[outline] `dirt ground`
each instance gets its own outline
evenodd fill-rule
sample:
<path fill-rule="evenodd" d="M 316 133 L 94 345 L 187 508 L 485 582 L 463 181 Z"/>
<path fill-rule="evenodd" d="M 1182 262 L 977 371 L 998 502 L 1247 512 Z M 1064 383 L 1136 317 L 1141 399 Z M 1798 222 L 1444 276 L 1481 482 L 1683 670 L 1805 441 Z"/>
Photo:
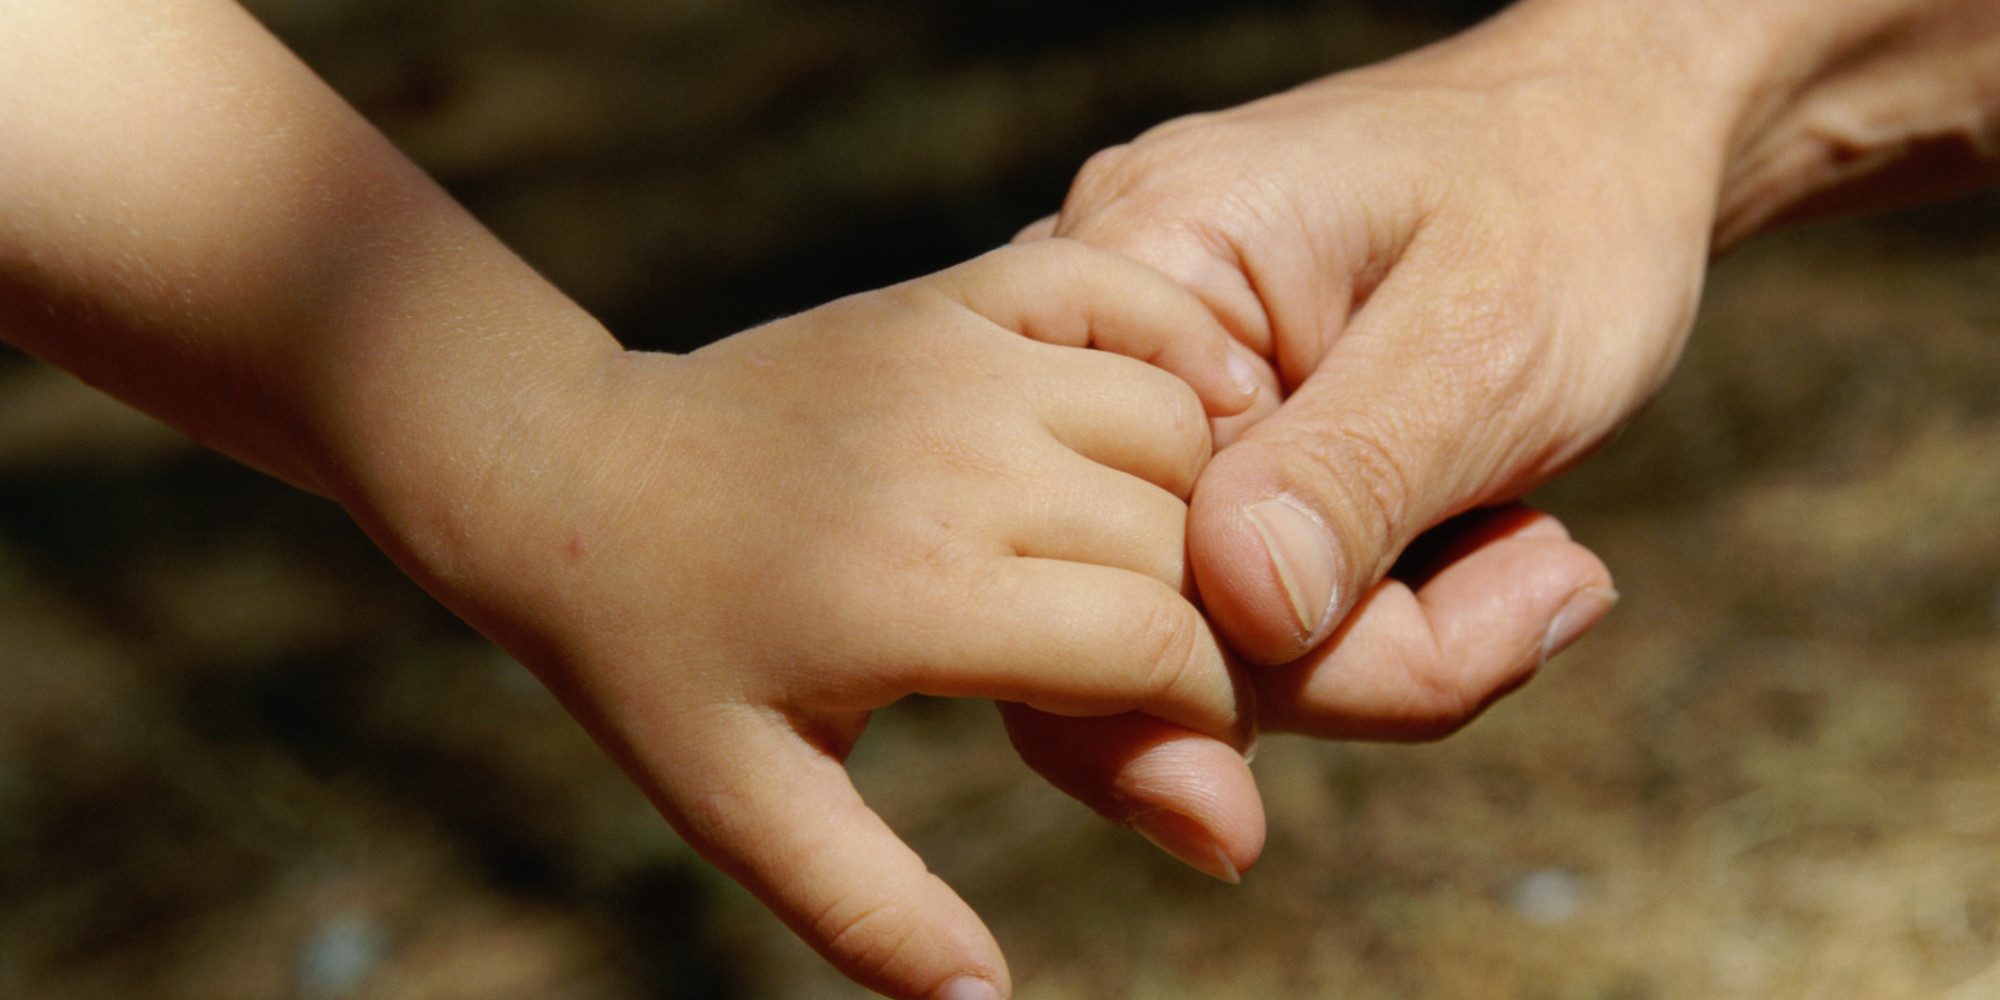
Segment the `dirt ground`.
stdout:
<path fill-rule="evenodd" d="M 1319 997 L 1347 1000 L 1815 1000 L 2000 998 L 2000 198 L 1985 197 L 1922 212 L 1788 233 L 1753 244 L 1716 268 L 1690 357 L 1661 398 L 1607 453 L 1539 498 L 1607 557 L 1626 599 L 1607 624 L 1460 736 L 1421 748 L 1267 739 L 1256 765 L 1270 811 L 1270 849 L 1240 887 L 1217 885 L 1063 799 L 1013 761 L 990 705 L 917 699 L 880 714 L 853 765 L 864 792 L 996 929 L 1025 999 Z M 860 997 L 733 885 L 694 858 L 528 675 L 398 577 L 333 507 L 229 464 L 33 362 L 0 353 L 0 998 L 814 999 Z M 1222 105 L 1421 42 L 1471 15 L 1479 4 L 821 0 L 258 0 L 254 9 L 499 232 L 636 346 L 681 349 L 776 314 L 975 254 L 1054 205 L 1081 156 L 1174 113 Z"/>

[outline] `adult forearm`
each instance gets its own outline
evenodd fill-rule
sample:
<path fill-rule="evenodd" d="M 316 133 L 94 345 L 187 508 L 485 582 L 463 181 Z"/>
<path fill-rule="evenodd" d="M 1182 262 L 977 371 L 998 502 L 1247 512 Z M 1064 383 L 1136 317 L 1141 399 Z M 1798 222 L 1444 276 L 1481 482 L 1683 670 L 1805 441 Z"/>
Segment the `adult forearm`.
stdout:
<path fill-rule="evenodd" d="M 1659 83 L 1661 68 L 1681 71 L 1681 81 L 1709 103 L 1698 115 L 1727 130 L 1718 187 L 1716 242 L 1722 249 L 1776 223 L 1926 200 L 2000 178 L 2000 6 L 1986 0 L 1685 0 L 1639 6 L 1627 0 L 1527 0 L 1507 17 L 1544 20 L 1573 29 L 1549 33 L 1554 38 L 1590 38 L 1573 30 L 1594 24 L 1611 57 L 1624 63 L 1615 76 Z M 1681 95 L 1657 94 L 1656 103 L 1676 104 Z"/>
<path fill-rule="evenodd" d="M 1516 81 L 1536 72 L 1554 76 L 1588 73 L 1595 88 L 1617 96 L 1626 113 L 1667 138 L 1655 148 L 1675 150 L 1680 163 L 1658 165 L 1666 173 L 1692 165 L 1715 174 L 1716 246 L 1723 249 L 1773 224 L 1926 200 L 2000 179 L 2000 6 L 1985 0 L 1631 0 L 1524 0 L 1483 26 L 1424 54 L 1415 63 L 1445 58 L 1460 76 L 1468 65 L 1486 64 L 1496 77 Z"/>
<path fill-rule="evenodd" d="M 1918 202 L 2000 180 L 2000 6 L 1984 0 L 1771 0 L 1788 43 L 1741 122 L 1724 177 L 1717 229 L 1718 245 L 1726 246 L 1773 224 Z"/>

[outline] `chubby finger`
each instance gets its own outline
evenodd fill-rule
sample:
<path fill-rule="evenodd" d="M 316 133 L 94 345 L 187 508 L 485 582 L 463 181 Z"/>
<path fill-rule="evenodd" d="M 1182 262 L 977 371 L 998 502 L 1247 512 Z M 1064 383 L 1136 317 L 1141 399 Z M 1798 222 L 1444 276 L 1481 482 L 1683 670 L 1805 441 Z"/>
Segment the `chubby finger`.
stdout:
<path fill-rule="evenodd" d="M 1592 552 L 1572 540 L 1555 518 L 1517 506 L 1476 513 L 1443 525 L 1408 567 L 1371 589 L 1331 638 L 1295 663 L 1248 671 L 1257 691 L 1261 726 L 1327 738 L 1413 740 L 1439 738 L 1465 725 L 1493 702 L 1528 681 L 1544 662 L 1605 616 L 1617 601 L 1609 573 Z"/>
<path fill-rule="evenodd" d="M 1018 556 L 1122 569 L 1150 577 L 1185 595 L 1192 592 L 1186 571 L 1186 504 L 1166 490 L 1063 449 L 1051 448 L 1054 467 L 1038 489 L 1019 491 L 1007 516 L 1006 541 Z"/>
<path fill-rule="evenodd" d="M 1236 250 L 1236 241 L 1200 222 L 1210 207 L 1202 202 L 1209 193 L 1184 201 L 1171 212 L 1159 211 L 1160 205 L 1175 200 L 1173 195 L 1158 196 L 1164 201 L 1100 197 L 1080 178 L 1051 234 L 1124 255 L 1156 270 L 1198 298 L 1239 343 L 1246 345 L 1256 357 L 1272 356 L 1277 346 L 1272 316 L 1260 292 L 1263 281 L 1305 277 L 1315 287 L 1331 285 L 1324 273 L 1251 276 L 1246 270 L 1248 264 Z M 1319 263 L 1303 252 L 1287 267 L 1302 272 L 1314 270 Z M 1216 217 L 1234 215 L 1233 207 L 1215 206 Z"/>
<path fill-rule="evenodd" d="M 1000 1000 L 1011 992 L 1008 972 L 998 945 L 974 912 L 863 802 L 838 758 L 845 748 L 820 746 L 775 714 L 746 709 L 707 729 L 705 743 L 659 772 L 675 775 L 661 807 L 702 855 L 743 884 L 828 961 L 858 983 L 897 1000 Z"/>
<path fill-rule="evenodd" d="M 1039 414 L 1049 434 L 1060 444 L 1086 459 L 1150 483 L 1185 501 L 1211 454 L 1209 423 L 1199 402 L 1183 382 L 1160 369 L 1115 354 L 1074 350 L 1021 340 L 1018 349 L 1039 354 L 1043 361 L 1033 385 Z"/>
<path fill-rule="evenodd" d="M 1252 405 L 1262 385 L 1254 355 L 1235 340 L 1201 301 L 1160 273 L 1126 257 L 1069 240 L 1054 238 L 1006 246 L 935 276 L 939 285 L 964 305 L 1002 327 L 1046 343 L 1070 347 L 1091 347 L 1140 360 L 1173 374 L 1192 387 L 1211 417 L 1238 414 Z"/>
<path fill-rule="evenodd" d="M 1238 746 L 1247 745 L 1252 723 L 1220 645 L 1199 612 L 1173 588 L 1156 579 L 1120 569 L 1036 558 L 1001 558 L 968 582 L 969 592 L 949 595 L 950 613 L 920 606 L 913 621 L 932 623 L 930 654 L 889 681 L 896 689 L 943 697 L 975 697 L 1025 703 L 1049 712 L 1071 716 L 1109 716 L 1137 710 Z"/>
<path fill-rule="evenodd" d="M 1010 738 L 1025 762 L 1057 787 L 1116 824 L 1134 829 L 1176 858 L 1213 877 L 1235 884 L 1262 852 L 1265 834 L 1264 810 L 1245 756 L 1230 745 L 1142 714 L 1085 719 L 1056 716 L 1017 704 L 1000 704 Z"/>

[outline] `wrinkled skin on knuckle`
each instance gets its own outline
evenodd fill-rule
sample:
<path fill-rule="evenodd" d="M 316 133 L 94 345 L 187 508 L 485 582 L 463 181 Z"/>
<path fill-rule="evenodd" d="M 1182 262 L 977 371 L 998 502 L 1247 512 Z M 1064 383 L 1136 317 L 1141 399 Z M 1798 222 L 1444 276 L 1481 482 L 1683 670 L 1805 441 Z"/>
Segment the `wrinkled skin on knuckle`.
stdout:
<path fill-rule="evenodd" d="M 1168 374 L 1173 384 L 1163 386 L 1169 403 L 1162 421 L 1162 433 L 1175 443 L 1179 452 L 1178 467 L 1198 475 L 1212 454 L 1211 426 L 1201 401 L 1188 386 Z M 1184 487 L 1173 491 L 1181 500 L 1186 500 L 1192 488 L 1194 475 L 1190 475 Z"/>
<path fill-rule="evenodd" d="M 1411 740 L 1437 740 L 1453 734 L 1469 723 L 1478 714 L 1479 706 L 1465 691 L 1455 662 L 1446 662 L 1444 651 L 1432 644 L 1423 654 L 1408 662 L 1407 670 L 1413 694 L 1413 702 L 1403 720 Z"/>
<path fill-rule="evenodd" d="M 1317 494 L 1317 507 L 1329 520 L 1339 548 L 1350 555 L 1373 554 L 1380 565 L 1349 566 L 1349 586 L 1378 578 L 1392 563 L 1414 489 L 1417 452 L 1400 443 L 1401 432 L 1389 428 L 1402 419 L 1386 407 L 1362 418 L 1307 428 L 1286 438 L 1258 442 L 1283 472 L 1283 480 Z"/>
<path fill-rule="evenodd" d="M 1209 687 L 1214 679 L 1203 676 L 1206 668 L 1212 665 L 1203 654 L 1202 630 L 1191 607 L 1161 585 L 1154 600 L 1126 616 L 1120 648 L 1131 650 L 1132 658 L 1146 670 L 1142 687 L 1148 698 L 1170 703 L 1184 698 L 1200 700 L 1204 688 Z"/>
<path fill-rule="evenodd" d="M 1453 287 L 1430 306 L 1426 328 L 1405 340 L 1409 353 L 1395 363 L 1422 375 L 1402 409 L 1413 426 L 1407 441 L 1418 453 L 1429 454 L 1432 473 L 1450 473 L 1432 486 L 1443 493 L 1439 518 L 1516 495 L 1537 484 L 1585 441 L 1602 435 L 1592 417 L 1614 393 L 1602 387 L 1608 373 L 1622 372 L 1628 365 L 1607 349 L 1588 302 L 1578 302 L 1575 288 L 1549 276 L 1565 274 L 1563 249 L 1545 236 L 1522 230 L 1518 221 L 1497 223 L 1467 222 L 1427 234 L 1414 263 L 1426 272 L 1452 276 Z"/>
<path fill-rule="evenodd" d="M 1408 742 L 1434 742 L 1455 735 L 1482 715 L 1488 708 L 1532 679 L 1536 671 L 1532 668 L 1526 669 L 1499 686 L 1483 691 L 1468 690 L 1458 679 L 1456 672 L 1440 661 L 1433 661 L 1429 668 L 1412 677 L 1420 689 L 1428 693 L 1402 721 L 1398 739 Z"/>
<path fill-rule="evenodd" d="M 1378 553 L 1376 564 L 1367 570 L 1372 581 L 1385 573 L 1402 551 L 1399 542 L 1413 535 L 1410 510 L 1418 489 L 1418 475 L 1406 449 L 1381 433 L 1365 431 L 1348 435 L 1340 446 L 1339 470 L 1346 475 L 1345 490 L 1359 501 L 1354 505 L 1372 545 L 1369 550 Z"/>
<path fill-rule="evenodd" d="M 1120 200 L 1144 174 L 1143 160 L 1131 144 L 1121 144 L 1104 148 L 1089 156 L 1076 173 L 1062 209 L 1065 218 Z"/>
<path fill-rule="evenodd" d="M 1090 155 L 1075 175 L 1061 213 L 1066 230 L 1082 225 L 1086 238 L 1093 222 L 1118 221 L 1128 226 L 1144 223 L 1156 226 L 1175 218 L 1196 219 L 1208 216 L 1215 193 L 1241 179 L 1237 161 L 1244 153 L 1238 144 L 1227 141 L 1228 122 L 1219 115 L 1191 115 L 1159 125 L 1128 143 L 1108 147 Z"/>

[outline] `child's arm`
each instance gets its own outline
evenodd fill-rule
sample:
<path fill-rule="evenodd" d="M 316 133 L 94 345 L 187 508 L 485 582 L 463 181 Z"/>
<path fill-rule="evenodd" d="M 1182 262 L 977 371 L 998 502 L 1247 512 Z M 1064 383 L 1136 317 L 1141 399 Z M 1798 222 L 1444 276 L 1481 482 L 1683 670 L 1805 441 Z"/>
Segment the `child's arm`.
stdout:
<path fill-rule="evenodd" d="M 602 329 L 506 251 L 233 5 L 216 0 L 8 0 L 0 23 L 0 334 L 255 466 L 342 503 L 397 562 L 442 600 L 537 671 L 702 851 L 749 885 L 846 972 L 892 995 L 969 998 L 1007 981 L 996 947 L 977 920 L 859 801 L 838 762 L 873 709 L 909 692 L 998 697 L 1069 715 L 1142 711 L 1228 742 L 1243 738 L 1232 682 L 1212 635 L 1181 593 L 1185 493 L 1208 450 L 1202 410 L 1180 380 L 1122 357 L 1063 349 L 1004 333 L 980 309 L 1036 333 L 1158 352 L 1147 339 L 1200 313 L 1134 267 L 1058 243 L 1010 250 L 948 273 L 772 324 L 684 358 L 626 354 Z M 1027 287 L 1041 307 L 1004 314 Z"/>

